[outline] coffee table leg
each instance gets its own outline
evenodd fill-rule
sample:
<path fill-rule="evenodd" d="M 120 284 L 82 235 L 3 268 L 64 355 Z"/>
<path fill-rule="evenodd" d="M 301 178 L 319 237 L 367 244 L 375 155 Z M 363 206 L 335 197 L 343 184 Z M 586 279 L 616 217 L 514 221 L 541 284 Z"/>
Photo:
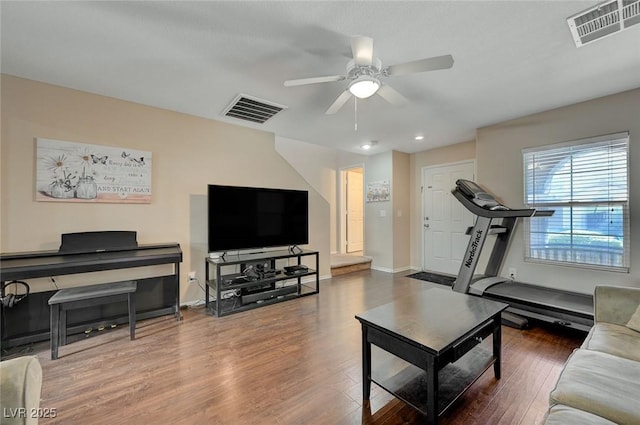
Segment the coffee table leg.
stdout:
<path fill-rule="evenodd" d="M 427 391 L 427 425 L 437 425 L 438 421 L 438 375 L 434 357 L 428 355 L 426 367 Z"/>
<path fill-rule="evenodd" d="M 495 359 L 494 365 L 494 375 L 496 379 L 500 379 L 501 375 L 501 317 L 499 313 L 494 319 L 493 342 L 493 355 Z"/>
<path fill-rule="evenodd" d="M 370 400 L 371 378 L 371 344 L 368 340 L 367 333 L 367 328 L 363 323 L 362 328 L 362 366 L 363 376 L 362 374 L 363 382 L 363 400 Z"/>

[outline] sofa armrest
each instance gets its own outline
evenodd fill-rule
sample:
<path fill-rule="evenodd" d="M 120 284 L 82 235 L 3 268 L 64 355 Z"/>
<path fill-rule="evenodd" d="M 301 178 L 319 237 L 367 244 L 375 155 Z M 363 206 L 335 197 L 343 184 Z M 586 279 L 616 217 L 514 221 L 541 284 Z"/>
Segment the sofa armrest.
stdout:
<path fill-rule="evenodd" d="M 622 325 L 626 325 L 632 315 L 640 304 L 640 288 L 632 287 L 622 287 L 616 286 L 602 285 L 595 288 L 594 304 L 595 322 L 604 322 Z"/>

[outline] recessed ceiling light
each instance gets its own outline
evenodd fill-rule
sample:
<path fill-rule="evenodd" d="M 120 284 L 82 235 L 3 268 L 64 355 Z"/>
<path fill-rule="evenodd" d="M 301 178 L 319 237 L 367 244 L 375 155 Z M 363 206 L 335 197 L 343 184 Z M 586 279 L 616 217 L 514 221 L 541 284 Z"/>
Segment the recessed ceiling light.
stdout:
<path fill-rule="evenodd" d="M 365 150 L 369 150 L 374 147 L 377 143 L 377 141 L 368 141 L 370 142 L 366 142 L 361 145 L 360 146 L 361 149 Z"/>
<path fill-rule="evenodd" d="M 414 139 L 417 141 L 422 141 L 424 138 L 424 136 L 420 135 L 417 136 L 416 135 Z"/>

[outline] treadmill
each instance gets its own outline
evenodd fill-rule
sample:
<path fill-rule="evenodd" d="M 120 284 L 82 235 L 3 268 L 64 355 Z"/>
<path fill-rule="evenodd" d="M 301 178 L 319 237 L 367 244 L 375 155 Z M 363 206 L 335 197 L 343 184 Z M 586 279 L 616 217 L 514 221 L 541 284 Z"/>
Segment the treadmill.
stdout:
<path fill-rule="evenodd" d="M 502 320 L 504 324 L 521 329 L 528 326 L 527 317 L 585 331 L 593 327 L 594 319 L 593 296 L 518 282 L 499 276 L 518 218 L 524 217 L 551 216 L 554 211 L 537 211 L 533 209 L 511 209 L 500 203 L 491 195 L 474 182 L 461 179 L 456 181 L 456 186 L 451 193 L 471 212 L 477 216 L 474 227 L 467 229 L 470 239 L 456 280 L 453 285 L 453 291 L 485 297 L 509 304 L 509 308 L 503 313 Z M 483 246 L 488 235 L 495 235 L 496 239 L 484 275 L 474 275 Z"/>

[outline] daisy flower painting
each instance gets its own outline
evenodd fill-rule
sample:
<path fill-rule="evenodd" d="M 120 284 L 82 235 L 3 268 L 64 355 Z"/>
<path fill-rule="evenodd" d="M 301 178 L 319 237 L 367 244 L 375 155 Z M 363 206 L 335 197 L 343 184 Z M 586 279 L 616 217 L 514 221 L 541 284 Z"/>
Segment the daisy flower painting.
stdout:
<path fill-rule="evenodd" d="M 151 203 L 151 171 L 152 157 L 151 152 L 57 140 L 38 138 L 36 142 L 36 201 L 67 202 L 125 203 Z"/>

